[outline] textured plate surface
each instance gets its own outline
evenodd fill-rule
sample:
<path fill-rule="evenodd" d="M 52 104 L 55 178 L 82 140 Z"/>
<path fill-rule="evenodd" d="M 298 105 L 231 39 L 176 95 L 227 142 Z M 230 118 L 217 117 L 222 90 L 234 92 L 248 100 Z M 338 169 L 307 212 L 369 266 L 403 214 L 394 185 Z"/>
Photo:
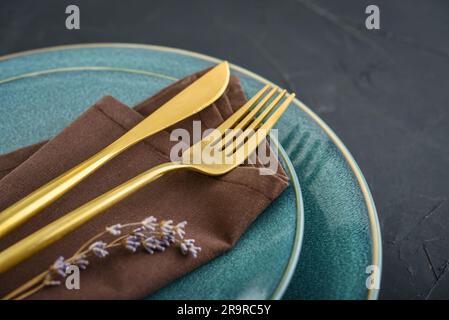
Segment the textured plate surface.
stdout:
<path fill-rule="evenodd" d="M 209 66 L 211 62 L 159 51 L 128 48 L 87 48 L 68 50 L 52 50 L 44 52 L 3 58 L 0 62 L 0 154 L 52 137 L 102 96 L 110 94 L 131 106 L 136 104 L 179 78 Z M 280 298 L 285 291 L 295 269 L 302 241 L 303 213 L 299 184 L 292 165 L 285 153 L 281 150 L 282 160 L 292 182 L 291 186 L 259 217 L 238 243 L 235 249 L 169 285 L 150 297 L 156 299 L 168 298 L 197 299 Z"/>

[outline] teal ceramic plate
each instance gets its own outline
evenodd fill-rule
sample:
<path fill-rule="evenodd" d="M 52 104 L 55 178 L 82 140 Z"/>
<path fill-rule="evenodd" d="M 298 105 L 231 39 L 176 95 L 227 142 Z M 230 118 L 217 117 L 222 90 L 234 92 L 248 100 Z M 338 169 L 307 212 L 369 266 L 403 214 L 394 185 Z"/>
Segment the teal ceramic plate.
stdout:
<path fill-rule="evenodd" d="M 284 147 L 299 178 L 304 199 L 305 224 L 304 239 L 299 262 L 283 298 L 291 299 L 377 299 L 381 269 L 381 236 L 375 206 L 363 175 L 349 152 L 340 140 L 324 122 L 299 100 L 295 100 L 278 124 L 280 142 Z M 101 95 L 109 93 L 131 105 L 178 78 L 216 63 L 217 59 L 187 51 L 156 46 L 121 44 L 94 44 L 51 48 L 7 56 L 0 65 L 2 78 L 7 80 L 0 81 L 2 136 L 1 147 L 6 151 L 54 134 Z M 293 265 L 300 246 L 300 227 L 293 231 L 295 199 L 290 188 L 282 197 L 291 197 L 288 201 L 275 202 L 273 206 L 283 205 L 275 210 L 267 210 L 238 244 L 237 248 L 228 255 L 214 261 L 156 294 L 157 298 L 270 297 L 278 297 L 283 291 Z M 268 80 L 234 65 L 231 71 L 241 77 L 245 92 L 249 97 Z M 279 252 L 292 252 L 290 258 L 278 259 Z M 255 239 L 253 245 L 243 248 L 249 239 Z M 272 227 L 283 231 L 277 234 L 271 233 Z M 261 260 L 256 260 L 259 253 L 268 256 Z M 223 277 L 234 279 L 227 284 Z M 265 226 L 266 233 L 256 231 Z M 27 79 L 34 74 L 36 79 Z M 268 239 L 270 246 L 265 248 Z"/>
<path fill-rule="evenodd" d="M 53 136 L 102 96 L 110 94 L 131 106 L 136 104 L 176 80 L 208 66 L 211 62 L 186 57 L 182 55 L 154 50 L 127 48 L 106 48 L 52 49 L 0 58 L 0 154 Z M 295 171 L 285 152 L 281 147 L 279 154 L 292 184 L 255 222 L 230 252 L 214 260 L 152 295 L 149 299 L 278 299 L 283 295 L 294 272 L 301 245 L 304 218 L 300 189 Z"/>

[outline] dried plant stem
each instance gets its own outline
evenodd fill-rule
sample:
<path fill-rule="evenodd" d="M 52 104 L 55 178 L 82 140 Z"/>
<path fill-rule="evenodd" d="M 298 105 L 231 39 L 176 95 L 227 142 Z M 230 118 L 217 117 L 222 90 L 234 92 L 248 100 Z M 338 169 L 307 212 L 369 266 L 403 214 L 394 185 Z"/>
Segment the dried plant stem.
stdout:
<path fill-rule="evenodd" d="M 41 284 L 34 288 L 26 292 L 21 295 L 16 297 L 15 300 L 22 300 L 29 296 L 30 296 L 40 290 L 44 288 L 46 284 L 42 283 Z"/>
<path fill-rule="evenodd" d="M 88 246 L 96 240 L 108 233 L 107 231 L 104 231 L 94 236 L 87 241 L 77 250 L 73 256 L 78 256 L 82 255 L 82 250 L 86 249 Z M 121 228 L 125 228 L 129 227 L 136 226 L 140 225 L 140 223 L 129 223 L 122 225 Z"/>
<path fill-rule="evenodd" d="M 15 297 L 22 295 L 24 291 L 29 290 L 34 286 L 35 286 L 42 283 L 49 271 L 45 271 L 31 279 L 21 286 L 2 298 L 2 300 L 18 299 Z"/>
<path fill-rule="evenodd" d="M 202 249 L 195 245 L 193 239 L 184 239 L 186 221 L 184 221 L 174 226 L 172 220 L 163 220 L 158 223 L 156 218 L 150 216 L 142 221 L 124 224 L 117 224 L 106 228 L 106 230 L 94 236 L 80 246 L 80 247 L 70 258 L 66 259 L 60 257 L 45 271 L 31 279 L 21 286 L 2 298 L 4 300 L 14 299 L 19 300 L 24 299 L 48 286 L 60 285 L 62 283 L 57 279 L 65 279 L 68 266 L 74 265 L 80 268 L 85 269 L 89 263 L 88 258 L 94 255 L 100 258 L 106 257 L 109 253 L 109 249 L 120 246 L 124 247 L 132 252 L 136 252 L 137 248 L 144 248 L 148 253 L 152 254 L 158 251 L 163 251 L 168 247 L 172 245 L 177 245 L 183 254 L 189 254 L 195 257 Z M 108 243 L 100 239 L 108 234 L 117 237 Z M 125 233 L 123 231 L 132 227 L 136 227 L 132 231 Z"/>
<path fill-rule="evenodd" d="M 94 236 L 87 241 L 77 250 L 73 256 L 77 256 L 91 243 L 95 240 L 99 239 L 101 237 L 107 233 L 108 232 L 104 231 Z"/>

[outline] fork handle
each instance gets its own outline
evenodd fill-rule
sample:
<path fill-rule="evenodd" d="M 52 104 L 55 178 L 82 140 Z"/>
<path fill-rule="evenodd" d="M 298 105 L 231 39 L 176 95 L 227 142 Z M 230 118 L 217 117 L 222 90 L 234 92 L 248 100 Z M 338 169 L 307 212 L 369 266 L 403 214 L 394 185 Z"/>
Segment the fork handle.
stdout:
<path fill-rule="evenodd" d="M 0 273 L 4 272 L 55 242 L 104 211 L 133 193 L 154 180 L 171 171 L 189 167 L 187 165 L 172 163 L 164 163 L 144 172 L 111 190 L 101 195 L 80 207 L 49 224 L 4 250 L 0 254 Z"/>

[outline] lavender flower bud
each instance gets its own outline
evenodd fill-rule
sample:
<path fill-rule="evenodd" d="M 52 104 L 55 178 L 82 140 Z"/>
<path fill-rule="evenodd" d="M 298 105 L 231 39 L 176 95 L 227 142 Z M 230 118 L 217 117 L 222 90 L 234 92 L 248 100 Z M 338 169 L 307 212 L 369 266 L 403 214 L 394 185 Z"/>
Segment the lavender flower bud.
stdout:
<path fill-rule="evenodd" d="M 186 255 L 188 253 L 188 249 L 185 243 L 181 243 L 180 246 L 180 247 L 182 254 Z"/>
<path fill-rule="evenodd" d="M 99 241 L 95 242 L 89 246 L 89 250 L 91 250 L 97 257 L 102 258 L 106 257 L 109 253 L 106 249 L 107 245 L 108 244 L 103 241 Z"/>
<path fill-rule="evenodd" d="M 136 238 L 137 239 L 143 239 L 147 236 L 142 232 L 133 232 L 133 234 Z"/>
<path fill-rule="evenodd" d="M 163 236 L 161 239 L 161 244 L 165 246 L 166 247 L 170 246 L 171 244 L 175 243 L 175 236 L 173 235 L 166 235 L 168 236 Z"/>
<path fill-rule="evenodd" d="M 70 265 L 66 263 L 64 257 L 60 256 L 60 258 L 59 256 L 50 268 L 62 277 L 65 278 L 67 274 L 66 275 L 66 270 L 69 266 Z"/>
<path fill-rule="evenodd" d="M 160 229 L 161 229 L 163 235 L 166 236 L 173 235 L 175 234 L 174 227 L 172 224 L 174 222 L 171 220 L 165 220 L 167 221 L 162 221 L 160 225 Z"/>
<path fill-rule="evenodd" d="M 144 245 L 144 246 L 152 251 L 164 251 L 165 249 L 165 245 L 161 239 L 158 239 L 152 236 L 153 237 L 149 237 L 143 241 Z M 152 253 L 151 251 L 150 253 Z"/>
<path fill-rule="evenodd" d="M 149 217 L 148 217 L 141 222 L 142 225 L 149 230 L 154 231 L 156 229 L 157 225 L 157 219 L 155 217 L 151 216 Z"/>
<path fill-rule="evenodd" d="M 141 242 L 138 236 L 134 235 L 131 235 L 126 238 L 125 237 L 124 244 L 125 248 L 133 253 L 137 251 L 138 247 L 139 247 Z"/>
<path fill-rule="evenodd" d="M 185 234 L 185 227 L 187 223 L 187 221 L 182 221 L 182 222 L 177 224 L 174 229 L 175 229 L 176 233 L 180 239 L 183 239 Z"/>
<path fill-rule="evenodd" d="M 106 231 L 110 234 L 114 236 L 117 236 L 121 234 L 121 230 L 122 226 L 121 224 L 117 224 L 109 227 L 106 227 Z"/>
<path fill-rule="evenodd" d="M 146 230 L 145 227 L 141 226 L 142 227 L 135 228 L 133 231 L 134 235 L 136 233 L 140 233 L 145 231 Z"/>
<path fill-rule="evenodd" d="M 186 239 L 182 241 L 180 245 L 181 252 L 186 255 L 186 254 L 190 254 L 195 258 L 197 258 L 198 254 L 201 250 L 201 247 L 197 246 L 194 244 L 195 240 L 193 239 Z"/>
<path fill-rule="evenodd" d="M 85 258 L 84 254 L 83 256 L 81 256 L 74 261 L 73 264 L 79 267 L 80 269 L 85 270 L 89 264 L 89 261 L 86 259 Z"/>

